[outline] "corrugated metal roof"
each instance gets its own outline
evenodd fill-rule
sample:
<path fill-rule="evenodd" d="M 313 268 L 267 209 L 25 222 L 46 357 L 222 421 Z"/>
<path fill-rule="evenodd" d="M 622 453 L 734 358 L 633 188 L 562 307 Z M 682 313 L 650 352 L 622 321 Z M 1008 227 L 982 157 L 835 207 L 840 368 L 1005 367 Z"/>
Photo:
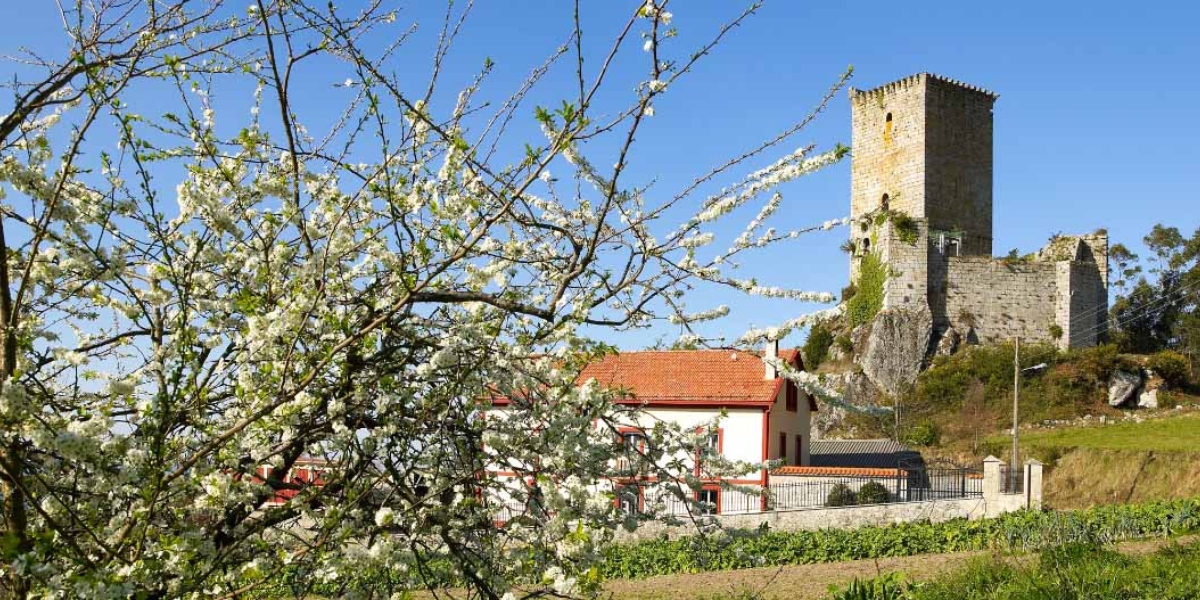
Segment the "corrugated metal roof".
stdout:
<path fill-rule="evenodd" d="M 886 469 L 896 469 L 900 460 L 913 461 L 920 461 L 920 454 L 895 441 L 883 439 L 884 440 L 821 440 L 813 442 L 810 450 L 811 460 L 810 464 L 815 467 L 840 467 Z"/>

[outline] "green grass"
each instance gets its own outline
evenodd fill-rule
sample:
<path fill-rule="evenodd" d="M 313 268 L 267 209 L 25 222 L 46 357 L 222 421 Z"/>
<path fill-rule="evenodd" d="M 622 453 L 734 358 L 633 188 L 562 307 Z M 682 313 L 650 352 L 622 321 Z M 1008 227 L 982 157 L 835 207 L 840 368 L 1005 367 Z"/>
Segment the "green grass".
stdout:
<path fill-rule="evenodd" d="M 1200 449 L 1200 415 L 1193 414 L 1181 416 L 1147 420 L 1140 423 L 1128 422 L 1102 426 L 1073 428 L 1026 433 L 1022 431 L 1021 440 L 1026 445 L 1060 449 L 1083 448 L 1106 450 L 1124 450 L 1170 452 L 1193 452 Z M 1008 436 L 995 436 L 987 441 L 997 443 L 1006 441 Z"/>

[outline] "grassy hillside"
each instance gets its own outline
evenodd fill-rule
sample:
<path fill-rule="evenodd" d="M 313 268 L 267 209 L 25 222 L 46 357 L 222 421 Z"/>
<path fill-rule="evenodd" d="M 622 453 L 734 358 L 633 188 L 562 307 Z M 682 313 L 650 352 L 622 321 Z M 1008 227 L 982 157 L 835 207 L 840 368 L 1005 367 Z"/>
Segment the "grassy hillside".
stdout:
<path fill-rule="evenodd" d="M 1136 502 L 1159 499 L 1184 498 L 1200 495 L 1200 414 L 1190 413 L 1133 422 L 1022 432 L 1021 444 L 1026 456 L 1035 457 L 1047 464 L 1044 493 L 1047 505 L 1060 509 L 1084 508 L 1101 504 Z M 1006 435 L 995 435 L 987 439 L 984 450 L 1006 458 L 1010 438 Z"/>
<path fill-rule="evenodd" d="M 1115 368 L 1134 369 L 1151 359 L 1145 356 L 1119 354 L 1113 345 L 1063 353 L 1050 346 L 1023 346 L 1020 365 L 1048 364 L 1043 370 L 1025 373 L 1021 379 L 1020 402 L 1023 458 L 1035 457 L 1047 465 L 1044 499 L 1050 507 L 1066 509 L 1143 500 L 1178 498 L 1200 495 L 1200 414 L 1193 414 L 1200 405 L 1194 382 L 1188 382 L 1185 374 L 1159 392 L 1160 410 L 1136 410 L 1138 422 L 1127 420 L 1130 412 L 1107 405 L 1107 381 Z M 1008 460 L 1013 390 L 1013 350 L 1011 344 L 986 347 L 969 347 L 952 356 L 940 356 L 919 378 L 912 390 L 897 400 L 901 413 L 900 439 L 922 451 L 926 458 L 947 458 L 961 464 L 976 464 L 989 453 Z M 882 418 L 856 415 L 846 421 L 855 437 L 892 437 L 894 424 L 890 414 Z M 1046 420 L 1078 424 L 1054 429 L 1036 428 Z M 1100 417 L 1118 423 L 1099 426 Z"/>
<path fill-rule="evenodd" d="M 1028 446 L 1046 449 L 1070 449 L 1083 448 L 1101 450 L 1126 450 L 1164 452 L 1191 452 L 1200 451 L 1200 414 L 1190 413 L 1184 415 L 1145 420 L 1140 422 L 1127 421 L 1104 426 L 1075 427 L 1022 433 L 1021 442 Z M 989 442 L 1003 442 L 1007 440 L 1006 436 L 989 437 Z"/>
<path fill-rule="evenodd" d="M 990 436 L 1011 426 L 1013 386 L 1013 350 L 1010 344 L 992 346 L 971 346 L 952 356 L 938 356 L 930 367 L 920 375 L 912 390 L 895 400 L 901 412 L 900 439 L 911 445 L 939 448 L 951 455 L 982 458 L 986 441 Z M 1132 369 L 1146 362 L 1147 356 L 1120 355 L 1113 345 L 1065 352 L 1048 345 L 1022 346 L 1020 361 L 1022 367 L 1046 363 L 1045 369 L 1023 373 L 1020 384 L 1020 415 L 1022 424 L 1034 424 L 1049 420 L 1070 420 L 1086 415 L 1119 418 L 1124 411 L 1107 405 L 1107 382 L 1113 371 L 1119 368 Z M 872 417 L 856 415 L 845 424 L 853 429 L 856 437 L 890 436 L 894 433 L 892 416 Z M 1200 405 L 1194 385 L 1181 382 L 1160 391 L 1158 404 L 1165 407 Z"/>

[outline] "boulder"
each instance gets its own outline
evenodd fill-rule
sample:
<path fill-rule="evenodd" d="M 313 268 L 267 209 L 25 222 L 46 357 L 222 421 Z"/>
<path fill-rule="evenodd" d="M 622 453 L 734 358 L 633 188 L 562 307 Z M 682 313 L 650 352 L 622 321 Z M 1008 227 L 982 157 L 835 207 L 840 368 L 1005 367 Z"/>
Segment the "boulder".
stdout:
<path fill-rule="evenodd" d="M 1153 389 L 1142 392 L 1138 397 L 1137 406 L 1140 408 L 1158 408 L 1158 389 Z"/>
<path fill-rule="evenodd" d="M 858 364 L 863 372 L 880 391 L 895 396 L 908 389 L 922 369 L 928 351 L 932 329 L 932 317 L 927 307 L 917 310 L 894 308 L 880 311 L 869 323 L 856 331 L 854 341 Z"/>
<path fill-rule="evenodd" d="M 1109 379 L 1108 401 L 1110 406 L 1117 407 L 1123 406 L 1133 398 L 1141 385 L 1141 378 L 1140 373 L 1127 371 L 1118 369 L 1113 372 Z"/>
<path fill-rule="evenodd" d="M 950 355 L 956 352 L 963 338 L 954 327 L 949 327 L 942 335 L 938 342 L 936 350 L 936 354 L 941 355 Z"/>

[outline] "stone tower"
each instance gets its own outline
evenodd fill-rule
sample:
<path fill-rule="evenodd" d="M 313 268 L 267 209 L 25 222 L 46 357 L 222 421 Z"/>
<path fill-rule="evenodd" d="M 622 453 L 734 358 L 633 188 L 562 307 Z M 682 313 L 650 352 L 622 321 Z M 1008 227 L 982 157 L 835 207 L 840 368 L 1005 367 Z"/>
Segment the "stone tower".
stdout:
<path fill-rule="evenodd" d="M 853 302 L 852 322 L 883 315 L 863 313 L 865 305 L 893 312 L 890 322 L 922 330 L 916 339 L 931 339 L 931 350 L 944 338 L 988 343 L 1019 337 L 1027 341 L 1044 341 L 1065 348 L 1095 345 L 1105 333 L 1107 306 L 1107 234 L 1102 230 L 1080 236 L 1056 236 L 1040 252 L 1000 259 L 993 257 L 993 106 L 998 96 L 989 91 L 938 75 L 921 73 L 866 91 L 850 89 L 852 112 L 851 224 L 851 280 L 858 294 L 871 301 Z"/>
<path fill-rule="evenodd" d="M 990 91 L 936 75 L 921 73 L 866 91 L 851 89 L 853 154 L 851 192 L 851 215 L 856 221 L 885 207 L 924 221 L 937 238 L 947 232 L 957 255 L 992 255 L 992 153 L 993 104 L 998 96 Z M 861 251 L 862 238 L 855 245 Z"/>

